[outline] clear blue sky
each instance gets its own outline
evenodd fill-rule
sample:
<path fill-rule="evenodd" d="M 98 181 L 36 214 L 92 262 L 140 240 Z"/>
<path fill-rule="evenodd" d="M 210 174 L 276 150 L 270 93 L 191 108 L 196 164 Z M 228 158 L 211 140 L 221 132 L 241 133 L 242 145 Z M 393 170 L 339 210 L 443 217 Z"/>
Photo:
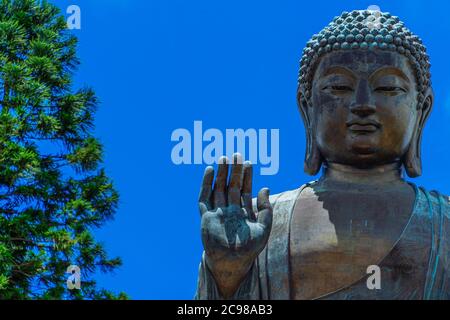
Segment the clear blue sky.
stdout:
<path fill-rule="evenodd" d="M 96 134 L 105 146 L 105 166 L 121 195 L 120 206 L 115 219 L 96 233 L 111 255 L 122 256 L 124 264 L 116 273 L 98 276 L 100 285 L 115 291 L 125 291 L 134 299 L 191 299 L 195 293 L 198 265 L 202 250 L 196 199 L 204 165 L 177 166 L 172 163 L 170 155 L 174 144 L 170 139 L 172 131 L 178 127 L 192 130 L 194 120 L 202 120 L 204 128 L 269 128 L 280 128 L 280 171 L 274 176 L 254 175 L 254 189 L 269 186 L 273 194 L 293 188 L 313 179 L 302 172 L 305 142 L 303 126 L 297 111 L 295 98 L 299 57 L 306 41 L 343 10 L 364 9 L 373 4 L 400 17 L 412 31 L 422 37 L 431 57 L 435 99 L 434 109 L 425 130 L 423 141 L 423 177 L 414 180 L 418 184 L 450 195 L 450 143 L 450 112 L 449 1 L 410 0 L 398 1 L 297 1 L 264 1 L 104 0 L 52 0 L 64 10 L 71 4 L 80 5 L 82 13 L 82 29 L 74 32 L 80 39 L 79 53 L 82 63 L 76 77 L 76 84 L 93 86 L 102 102 L 96 118 Z"/>

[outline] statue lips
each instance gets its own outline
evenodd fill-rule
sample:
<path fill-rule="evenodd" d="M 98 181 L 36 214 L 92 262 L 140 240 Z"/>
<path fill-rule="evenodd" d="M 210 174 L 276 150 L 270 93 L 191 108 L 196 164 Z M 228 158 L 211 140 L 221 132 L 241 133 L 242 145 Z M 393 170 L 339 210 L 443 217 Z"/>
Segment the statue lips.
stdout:
<path fill-rule="evenodd" d="M 376 149 L 377 142 L 372 140 L 377 136 L 372 135 L 381 127 L 380 123 L 374 120 L 368 119 L 355 119 L 347 122 L 346 124 L 348 128 L 352 135 L 352 145 L 351 149 L 355 152 L 360 155 L 371 155 L 375 153 L 377 148 Z"/>
<path fill-rule="evenodd" d="M 358 120 L 353 120 L 349 121 L 346 123 L 348 128 L 352 131 L 358 133 L 371 133 L 377 131 L 380 127 L 381 126 L 377 121 L 366 119 L 362 120 L 360 119 L 356 119 Z"/>

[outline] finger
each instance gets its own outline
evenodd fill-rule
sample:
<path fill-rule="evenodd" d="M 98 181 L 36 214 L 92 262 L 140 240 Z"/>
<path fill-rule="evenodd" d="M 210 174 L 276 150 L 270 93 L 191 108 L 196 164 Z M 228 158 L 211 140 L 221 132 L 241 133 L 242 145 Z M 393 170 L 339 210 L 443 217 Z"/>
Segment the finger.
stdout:
<path fill-rule="evenodd" d="M 269 200 L 269 192 L 270 192 L 268 188 L 264 188 L 259 191 L 257 198 L 258 220 L 259 224 L 260 223 L 270 230 L 271 229 L 272 221 L 272 207 Z"/>
<path fill-rule="evenodd" d="M 228 187 L 228 205 L 234 205 L 241 206 L 241 197 L 242 175 L 242 170 L 243 168 L 241 154 L 237 153 L 233 155 L 233 161 L 230 179 Z"/>
<path fill-rule="evenodd" d="M 256 217 L 253 211 L 252 200 L 252 165 L 250 161 L 246 161 L 243 166 L 243 174 L 242 193 L 241 197 L 242 197 L 243 206 L 245 209 L 250 220 L 255 221 Z"/>
<path fill-rule="evenodd" d="M 210 166 L 209 166 L 205 169 L 204 173 L 201 187 L 199 197 L 199 203 L 203 203 L 208 209 L 210 206 L 210 199 L 212 190 L 212 186 L 214 175 L 214 169 Z"/>
<path fill-rule="evenodd" d="M 215 208 L 222 207 L 226 205 L 226 195 L 225 195 L 227 183 L 228 173 L 228 163 L 229 161 L 227 157 L 223 156 L 219 160 L 218 170 L 215 183 L 213 192 L 214 206 Z"/>

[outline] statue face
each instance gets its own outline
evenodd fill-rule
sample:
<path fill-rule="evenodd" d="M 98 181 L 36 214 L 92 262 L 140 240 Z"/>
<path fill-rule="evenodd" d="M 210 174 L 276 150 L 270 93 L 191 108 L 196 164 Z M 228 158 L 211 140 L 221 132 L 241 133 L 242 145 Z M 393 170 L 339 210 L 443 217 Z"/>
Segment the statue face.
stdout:
<path fill-rule="evenodd" d="M 366 167 L 399 161 L 406 152 L 409 146 L 418 121 L 416 80 L 408 60 L 405 56 L 394 52 L 384 51 L 352 50 L 333 52 L 324 56 L 315 70 L 309 111 L 312 122 L 313 132 L 321 155 L 327 161 L 361 167 Z"/>

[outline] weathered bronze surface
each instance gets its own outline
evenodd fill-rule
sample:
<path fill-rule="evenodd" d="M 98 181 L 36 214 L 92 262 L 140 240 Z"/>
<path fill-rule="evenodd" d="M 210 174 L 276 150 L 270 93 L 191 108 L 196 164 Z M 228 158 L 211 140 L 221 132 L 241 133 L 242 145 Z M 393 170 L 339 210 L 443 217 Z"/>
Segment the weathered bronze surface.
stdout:
<path fill-rule="evenodd" d="M 372 12 L 358 11 L 344 14 L 333 21 L 348 28 L 335 28 L 353 37 L 336 37 L 331 27 L 326 28 L 304 51 L 297 100 L 304 122 L 308 139 L 305 161 L 305 171 L 313 175 L 323 168 L 321 178 L 294 190 L 269 197 L 268 189 L 262 189 L 252 203 L 252 168 L 249 162 L 241 163 L 238 154 L 234 159 L 229 180 L 227 159 L 222 158 L 214 184 L 214 170 L 210 166 L 205 171 L 199 202 L 202 217 L 201 230 L 205 250 L 200 268 L 197 299 L 450 299 L 449 261 L 450 207 L 449 198 L 436 192 L 429 192 L 405 181 L 403 171 L 413 178 L 421 174 L 420 147 L 421 135 L 433 104 L 433 96 L 428 73 L 429 64 L 417 37 L 397 26 L 399 19 L 383 12 L 385 25 L 370 33 L 377 45 L 363 44 L 369 38 L 363 25 L 353 27 L 353 19 L 359 23 Z M 381 289 L 367 287 L 367 268 L 373 264 L 381 269 Z M 389 43 L 398 44 L 389 50 Z M 405 45 L 407 52 L 398 48 Z M 330 46 L 343 40 L 339 46 Z"/>

